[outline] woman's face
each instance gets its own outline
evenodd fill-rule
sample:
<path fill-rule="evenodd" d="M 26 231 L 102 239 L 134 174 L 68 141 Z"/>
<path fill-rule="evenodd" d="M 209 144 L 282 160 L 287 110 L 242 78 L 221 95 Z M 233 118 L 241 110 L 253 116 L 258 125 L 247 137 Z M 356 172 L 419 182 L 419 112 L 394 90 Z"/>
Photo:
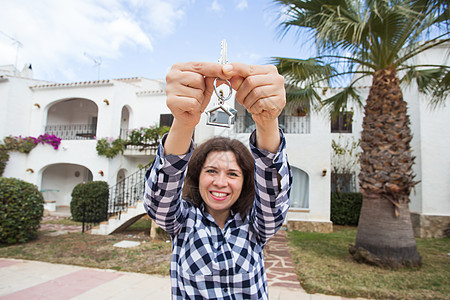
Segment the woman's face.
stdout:
<path fill-rule="evenodd" d="M 199 186 L 200 194 L 205 204 L 207 211 L 214 217 L 223 214 L 229 214 L 232 205 L 236 202 L 240 195 L 242 188 L 244 179 L 244 175 L 236 160 L 234 153 L 230 151 L 216 151 L 208 154 L 200 173 L 199 182 Z"/>

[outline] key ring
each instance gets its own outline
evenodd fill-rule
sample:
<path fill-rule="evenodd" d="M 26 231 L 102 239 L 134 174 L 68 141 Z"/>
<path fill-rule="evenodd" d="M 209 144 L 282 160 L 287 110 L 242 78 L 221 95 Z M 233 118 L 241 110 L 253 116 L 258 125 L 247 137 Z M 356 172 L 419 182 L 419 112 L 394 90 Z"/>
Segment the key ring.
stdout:
<path fill-rule="evenodd" d="M 223 104 L 223 103 L 231 98 L 232 94 L 232 88 L 231 84 L 229 80 L 219 78 L 215 78 L 213 88 L 214 86 L 214 90 L 219 100 L 219 104 Z M 226 82 L 230 90 L 229 89 L 229 93 L 225 98 L 222 93 L 220 93 L 217 89 L 217 80 Z"/>

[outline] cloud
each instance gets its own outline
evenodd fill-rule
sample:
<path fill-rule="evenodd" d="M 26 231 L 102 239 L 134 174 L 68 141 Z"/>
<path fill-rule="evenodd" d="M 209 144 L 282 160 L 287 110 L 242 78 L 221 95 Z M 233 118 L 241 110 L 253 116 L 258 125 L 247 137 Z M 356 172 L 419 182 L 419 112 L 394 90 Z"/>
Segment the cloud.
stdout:
<path fill-rule="evenodd" d="M 248 6 L 247 0 L 239 0 L 235 1 L 236 3 L 236 8 L 239 10 L 243 10 L 247 8 Z"/>
<path fill-rule="evenodd" d="M 184 11 L 186 6 L 189 5 L 189 1 L 183 1 L 181 0 L 177 1 L 171 0 L 173 1 L 155 0 L 151 1 L 145 0 L 141 0 L 134 6 L 138 10 L 143 10 L 145 15 L 142 22 L 148 22 L 149 26 L 144 23 L 143 26 L 147 28 L 156 34 L 161 35 L 168 35 L 173 34 L 179 22 L 186 16 Z"/>
<path fill-rule="evenodd" d="M 211 10 L 215 12 L 219 12 L 223 11 L 224 8 L 223 7 L 217 0 L 214 0 L 211 5 Z"/>
<path fill-rule="evenodd" d="M 156 37 L 173 34 L 178 23 L 184 17 L 183 6 L 187 1 L 141 0 L 122 1 L 118 0 L 83 0 L 71 1 L 49 0 L 16 0 L 14 1 L 3 1 L 0 14 L 0 47 L 2 55 L 0 55 L 0 65 L 14 64 L 16 57 L 16 45 L 11 38 L 15 38 L 23 44 L 18 53 L 18 68 L 29 62 L 39 66 L 38 70 L 49 72 L 59 72 L 67 76 L 71 76 L 78 71 L 69 68 L 75 62 L 86 63 L 85 52 L 93 56 L 105 59 L 116 59 L 120 57 L 124 48 L 137 48 L 152 52 Z"/>

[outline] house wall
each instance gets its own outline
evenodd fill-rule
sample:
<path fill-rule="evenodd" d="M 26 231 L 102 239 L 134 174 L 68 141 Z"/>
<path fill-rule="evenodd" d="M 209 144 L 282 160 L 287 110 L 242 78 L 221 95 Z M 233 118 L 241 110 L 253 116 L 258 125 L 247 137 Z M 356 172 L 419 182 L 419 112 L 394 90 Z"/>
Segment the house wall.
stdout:
<path fill-rule="evenodd" d="M 97 115 L 97 139 L 105 137 L 118 138 L 122 122 L 122 108 L 126 105 L 129 109 L 128 129 L 158 125 L 160 112 L 169 112 L 165 105 L 164 82 L 137 78 L 126 80 L 114 80 L 95 82 L 63 84 L 45 83 L 18 77 L 8 77 L 8 80 L 0 80 L 0 101 L 7 109 L 1 111 L 6 117 L 0 119 L 0 132 L 3 136 L 12 135 L 32 136 L 37 137 L 45 132 L 45 126 L 50 124 L 89 123 L 91 115 Z M 97 155 L 96 147 L 97 141 L 93 140 L 62 140 L 58 151 L 49 145 L 37 145 L 28 155 L 12 152 L 3 176 L 19 178 L 37 185 L 39 189 L 55 191 L 44 192 L 45 198 L 57 198 L 56 205 L 70 205 L 70 194 L 74 186 L 86 179 L 84 173 L 91 171 L 94 180 L 106 181 L 111 186 L 115 185 L 119 170 L 129 175 L 136 171 L 139 164 L 146 165 L 151 161 L 152 155 L 117 156 L 111 159 Z M 68 99 L 74 99 L 63 106 L 57 104 Z M 71 113 L 75 108 L 80 111 L 79 115 Z M 74 176 L 75 172 L 81 170 L 81 176 Z M 13 102 L 17 98 L 21 99 L 20 104 Z M 142 90 L 153 87 L 154 91 Z M 59 111 L 53 113 L 55 106 Z"/>
<path fill-rule="evenodd" d="M 323 113 L 314 113 L 311 115 L 310 134 L 285 134 L 287 144 L 286 149 L 289 161 L 292 166 L 300 169 L 309 175 L 309 207 L 305 209 L 291 208 L 288 213 L 286 220 L 289 228 L 301 230 L 328 232 L 332 230 L 332 224 L 330 220 L 330 147 L 331 143 L 330 124 L 329 117 Z M 206 116 L 204 113 L 195 131 L 195 143 L 200 144 L 210 137 L 217 136 L 225 136 L 230 138 L 237 139 L 247 145 L 250 134 L 236 133 L 234 127 L 230 128 L 226 128 L 206 125 Z M 225 103 L 234 108 L 240 112 L 244 112 L 243 107 L 233 98 Z M 217 98 L 214 94 L 206 110 L 212 109 L 217 103 Z M 323 169 L 327 171 L 326 176 L 322 176 Z"/>

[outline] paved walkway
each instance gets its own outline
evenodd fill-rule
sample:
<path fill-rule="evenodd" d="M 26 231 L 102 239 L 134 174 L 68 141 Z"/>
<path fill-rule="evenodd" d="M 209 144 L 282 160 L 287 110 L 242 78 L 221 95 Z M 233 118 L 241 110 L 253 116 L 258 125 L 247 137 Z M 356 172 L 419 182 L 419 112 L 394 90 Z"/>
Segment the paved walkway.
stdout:
<path fill-rule="evenodd" d="M 114 300 L 125 299 L 170 299 L 170 278 L 154 275 L 87 268 L 65 265 L 40 262 L 0 258 L 0 300 L 13 299 L 33 300 L 38 299 L 62 300 L 69 299 L 83 300 L 96 299 L 110 299 Z M 269 296 L 271 300 L 334 299 L 338 300 L 347 298 L 317 294 L 307 294 L 299 283 L 286 241 L 286 231 L 280 230 L 268 243 L 265 248 L 265 262 L 269 288 Z M 41 230 L 51 230 L 59 234 L 71 231 L 81 231 L 75 226 L 48 224 L 41 227 Z"/>

